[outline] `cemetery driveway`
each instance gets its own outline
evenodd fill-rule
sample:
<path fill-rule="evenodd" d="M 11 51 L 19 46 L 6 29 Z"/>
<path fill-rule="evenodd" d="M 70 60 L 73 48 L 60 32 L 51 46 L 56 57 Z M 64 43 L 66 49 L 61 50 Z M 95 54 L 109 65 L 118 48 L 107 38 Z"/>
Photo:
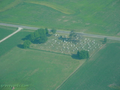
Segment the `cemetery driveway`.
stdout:
<path fill-rule="evenodd" d="M 105 38 L 106 37 L 108 39 L 120 41 L 120 37 L 107 36 L 101 35 L 91 34 L 79 32 L 76 33 L 78 33 L 85 36 L 99 38 Z M 4 26 L 15 27 L 20 27 L 25 29 L 29 29 L 36 30 L 40 28 L 36 27 L 32 27 L 20 25 L 9 24 L 5 23 L 0 23 L 0 25 Z M 66 34 L 70 33 L 70 31 L 58 30 L 56 31 L 59 33 L 66 33 Z M 52 29 L 47 29 L 50 30 Z"/>

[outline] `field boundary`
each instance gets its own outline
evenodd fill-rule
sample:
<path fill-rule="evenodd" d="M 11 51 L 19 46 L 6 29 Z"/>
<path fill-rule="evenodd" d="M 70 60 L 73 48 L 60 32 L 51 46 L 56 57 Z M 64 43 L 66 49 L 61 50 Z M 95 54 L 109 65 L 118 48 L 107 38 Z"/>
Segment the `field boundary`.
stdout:
<path fill-rule="evenodd" d="M 29 50 L 34 50 L 47 52 L 51 53 L 64 55 L 71 56 L 70 54 L 61 53 L 52 51 L 45 50 L 41 49 L 29 48 Z"/>
<path fill-rule="evenodd" d="M 99 49 L 95 51 L 91 54 L 90 58 L 93 56 L 103 48 L 106 44 L 105 44 L 103 45 L 99 48 Z"/>
<path fill-rule="evenodd" d="M 81 64 L 80 62 L 80 65 L 68 76 L 58 87 L 54 90 L 58 90 L 61 86 L 64 82 L 65 83 L 66 80 L 67 82 L 68 78 L 69 78 L 82 66 L 85 62 L 87 60 L 83 60 L 85 61 Z"/>

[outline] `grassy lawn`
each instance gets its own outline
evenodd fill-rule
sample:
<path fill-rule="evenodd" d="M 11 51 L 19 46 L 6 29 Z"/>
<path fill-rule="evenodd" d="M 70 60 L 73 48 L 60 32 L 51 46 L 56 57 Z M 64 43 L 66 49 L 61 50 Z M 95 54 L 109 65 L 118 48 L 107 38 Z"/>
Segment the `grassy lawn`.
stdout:
<path fill-rule="evenodd" d="M 120 1 L 118 0 L 73 0 L 75 1 L 69 0 L 71 1 L 66 0 L 60 1 L 62 0 L 56 0 L 58 1 L 52 0 L 28 0 L 23 0 L 25 1 L 19 0 L 13 0 L 9 2 L 6 0 L 1 0 L 2 3 L 0 3 L 0 9 L 4 11 L 1 11 L 0 14 L 0 22 L 10 23 L 17 24 L 34 26 L 41 27 L 54 28 L 58 29 L 69 30 L 73 29 L 80 32 L 92 33 L 96 34 L 115 35 L 120 35 L 119 32 L 120 24 L 119 26 L 120 19 L 120 15 L 119 11 L 120 5 L 119 6 Z M 3 7 L 5 7 L 5 5 L 8 6 L 4 9 Z M 2 5 L 3 3 L 3 6 L 1 6 Z"/>
<path fill-rule="evenodd" d="M 0 56 L 4 55 L 5 54 L 14 47 L 18 45 L 18 43 L 19 45 L 22 40 L 20 40 L 31 32 L 27 32 L 23 30 L 21 31 L 17 33 L 11 37 L 0 43 Z M 0 35 L 1 35 L 0 38 L 1 39 L 5 37 L 10 34 L 16 30 L 18 29 L 16 28 L 2 27 L 1 26 Z"/>
<path fill-rule="evenodd" d="M 24 88 L 20 87 L 18 88 L 17 86 L 15 90 L 24 90 L 28 89 L 33 90 L 55 90 L 55 88 L 61 84 L 78 66 L 84 63 L 85 60 L 77 60 L 72 58 L 68 55 L 64 55 L 52 53 L 47 52 L 43 51 L 34 50 L 28 49 L 21 49 L 17 47 L 14 48 L 0 58 L 0 73 L 1 71 L 0 78 L 0 84 L 3 85 L 17 85 L 15 84 L 22 85 L 29 85 L 29 87 Z M 7 87 L 8 88 L 1 88 L 0 90 L 11 90 L 11 89 Z"/>
<path fill-rule="evenodd" d="M 72 75 L 58 90 L 116 90 L 120 89 L 120 76 L 119 78 L 120 70 L 120 55 L 119 57 L 120 51 L 120 43 L 108 43 L 105 47 L 98 52 L 95 56 L 85 63 L 82 67 L 77 70 L 77 72 Z"/>

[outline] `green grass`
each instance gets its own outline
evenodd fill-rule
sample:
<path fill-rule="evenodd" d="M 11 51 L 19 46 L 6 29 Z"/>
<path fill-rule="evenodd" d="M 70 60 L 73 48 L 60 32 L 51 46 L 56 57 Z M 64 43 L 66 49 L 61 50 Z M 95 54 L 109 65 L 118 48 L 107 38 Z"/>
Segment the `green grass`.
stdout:
<path fill-rule="evenodd" d="M 5 54 L 11 50 L 11 49 L 19 44 L 21 44 L 19 43 L 23 41 L 21 39 L 23 38 L 31 32 L 27 32 L 23 30 L 19 32 L 12 36 L 6 40 L 0 43 L 0 56 L 1 56 Z M 5 37 L 5 36 L 11 34 L 11 32 L 14 32 L 15 28 L 14 29 L 10 28 L 6 29 L 8 28 L 3 28 L 0 30 L 1 34 L 0 32 L 1 36 L 0 39 L 1 37 L 1 39 Z M 17 30 L 17 29 L 16 28 L 16 30 Z M 9 33 L 10 34 L 8 34 L 8 33 Z"/>
<path fill-rule="evenodd" d="M 34 90 L 55 90 L 55 88 L 61 84 L 78 66 L 84 63 L 85 60 L 77 60 L 73 59 L 68 55 L 55 54 L 43 51 L 34 50 L 28 49 L 23 49 L 16 47 L 14 48 L 0 58 L 0 70 L 1 74 L 0 75 L 0 85 L 17 85 L 15 84 L 22 85 L 30 85 L 27 88 Z M 10 90 L 10 88 L 5 88 L 1 90 Z M 16 90 L 24 90 L 21 88 L 16 88 Z"/>
<path fill-rule="evenodd" d="M 25 0 L 15 6 L 13 4 L 14 8 L 9 9 L 2 12 L 0 12 L 0 22 L 1 22 L 26 25 L 33 26 L 41 27 L 54 28 L 66 30 L 71 30 L 73 29 L 80 32 L 92 33 L 96 34 L 113 35 L 115 36 L 116 35 L 120 32 L 119 30 L 120 26 L 119 24 L 120 18 L 119 7 L 120 9 L 120 1 L 118 0 L 73 0 L 75 1 L 69 0 L 71 1 L 66 0 L 60 1 L 62 0 L 56 0 L 58 1 L 52 0 L 43 0 L 45 1 L 37 0 L 32 1 L 34 0 L 28 1 L 30 0 Z M 10 5 L 6 3 L 6 7 Z M 3 3 L 8 1 L 6 0 L 3 1 Z M 75 11 L 74 12 L 74 13 L 71 12 Z"/>
<path fill-rule="evenodd" d="M 13 8 L 21 2 L 21 0 L 7 0 L 3 2 L 3 0 L 0 1 L 1 2 L 0 11 L 1 12 L 5 11 L 9 9 Z"/>
<path fill-rule="evenodd" d="M 95 56 L 88 61 L 71 76 L 58 90 L 114 90 L 119 89 L 120 82 L 119 78 L 120 80 L 119 74 L 120 74 L 119 70 L 120 72 L 120 61 L 119 57 L 120 51 L 120 43 L 108 43 L 105 47 L 98 52 Z"/>
<path fill-rule="evenodd" d="M 51 8 L 61 12 L 65 14 L 74 14 L 74 11 L 71 10 L 63 7 L 59 5 L 53 3 L 47 2 L 42 2 L 44 1 L 38 2 L 32 1 L 28 1 L 28 3 L 36 4 L 41 5 L 43 5 Z"/>
<path fill-rule="evenodd" d="M 18 29 L 16 28 L 12 28 L 4 27 L 0 26 L 0 40 L 12 33 L 16 30 Z"/>
<path fill-rule="evenodd" d="M 0 85 L 0 90 L 11 90 L 11 86 L 15 86 L 15 90 L 25 90 L 30 89 L 34 90 L 34 89 L 38 90 L 42 89 L 43 90 L 53 90 L 63 83 L 63 81 L 67 79 L 73 72 L 85 62 L 85 60 L 79 60 L 73 59 L 70 55 L 66 55 L 44 51 L 40 50 L 24 49 L 18 48 L 20 47 L 16 46 L 24 41 L 20 40 L 30 33 L 34 31 L 22 29 L 24 30 L 22 30 L 6 40 L 1 43 L 0 44 Z M 18 28 L 13 28 L 0 26 L 1 30 L 2 36 L 5 36 L 9 31 L 13 31 L 17 29 Z M 28 85 L 28 87 L 25 87 L 21 86 L 17 87 L 16 85 Z M 2 84 L 5 87 L 1 87 Z M 9 88 L 8 86 L 9 84 Z"/>

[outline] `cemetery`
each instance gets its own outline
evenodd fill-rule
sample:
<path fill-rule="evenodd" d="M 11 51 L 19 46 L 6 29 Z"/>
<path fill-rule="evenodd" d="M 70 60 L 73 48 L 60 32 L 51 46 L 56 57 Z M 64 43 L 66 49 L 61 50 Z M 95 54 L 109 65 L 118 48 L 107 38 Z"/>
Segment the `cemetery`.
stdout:
<path fill-rule="evenodd" d="M 42 50 L 48 51 L 61 53 L 65 54 L 69 54 L 69 55 L 77 53 L 78 49 L 79 51 L 84 50 L 85 50 L 89 52 L 90 54 L 94 52 L 100 48 L 103 44 L 98 40 L 94 38 L 93 40 L 93 38 L 85 37 L 81 36 L 83 37 L 79 40 L 80 41 L 74 42 L 67 40 L 69 39 L 69 35 L 65 35 L 61 36 L 66 38 L 63 39 L 60 39 L 61 35 L 62 34 L 56 34 L 52 36 L 51 36 L 46 43 L 38 44 L 32 44 L 30 47 L 30 48 Z"/>

